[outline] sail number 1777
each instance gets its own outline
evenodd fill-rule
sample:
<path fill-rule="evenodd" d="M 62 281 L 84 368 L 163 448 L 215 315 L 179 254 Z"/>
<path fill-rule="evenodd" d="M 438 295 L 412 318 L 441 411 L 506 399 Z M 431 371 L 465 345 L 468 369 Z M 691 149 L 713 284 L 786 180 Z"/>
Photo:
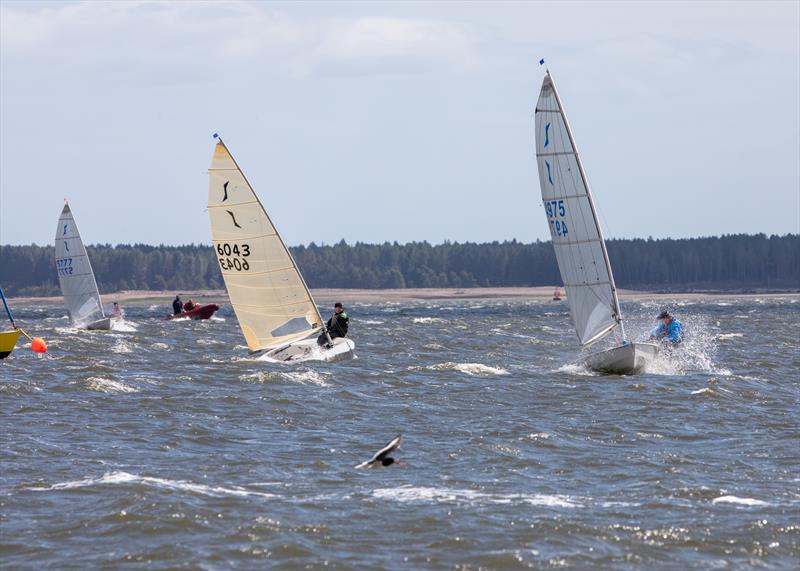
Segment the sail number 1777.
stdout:
<path fill-rule="evenodd" d="M 568 236 L 568 230 L 565 218 L 566 216 L 565 200 L 550 200 L 544 202 L 545 207 L 550 225 L 552 234 L 559 236 Z"/>

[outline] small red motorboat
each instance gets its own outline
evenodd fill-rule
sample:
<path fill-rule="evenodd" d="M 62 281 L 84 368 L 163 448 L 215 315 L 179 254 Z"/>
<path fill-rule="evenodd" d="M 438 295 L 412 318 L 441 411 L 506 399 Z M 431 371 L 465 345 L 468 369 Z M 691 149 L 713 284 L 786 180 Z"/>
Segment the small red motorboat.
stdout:
<path fill-rule="evenodd" d="M 162 318 L 165 320 L 170 320 L 184 318 L 189 318 L 193 320 L 202 320 L 209 319 L 215 312 L 219 310 L 219 306 L 215 304 L 209 304 L 201 306 L 197 306 L 191 310 L 182 312 L 178 314 L 169 315 Z"/>

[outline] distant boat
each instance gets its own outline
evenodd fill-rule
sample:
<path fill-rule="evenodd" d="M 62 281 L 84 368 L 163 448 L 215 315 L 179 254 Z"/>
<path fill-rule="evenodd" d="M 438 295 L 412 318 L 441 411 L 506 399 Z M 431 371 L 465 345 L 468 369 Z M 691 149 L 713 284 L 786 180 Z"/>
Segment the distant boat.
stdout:
<path fill-rule="evenodd" d="M 553 294 L 553 301 L 561 301 L 562 299 L 562 295 L 560 290 L 557 286 L 554 291 Z"/>
<path fill-rule="evenodd" d="M 91 264 L 85 247 L 73 217 L 69 204 L 65 203 L 59 219 L 55 237 L 55 249 L 56 267 L 65 304 L 69 314 L 71 324 L 76 327 L 94 330 L 111 330 L 113 317 L 105 315 Z"/>
<path fill-rule="evenodd" d="M 613 374 L 630 374 L 642 371 L 658 352 L 657 346 L 650 343 L 629 343 L 626 338 L 616 289 L 606 247 L 585 173 L 562 105 L 549 71 L 546 71 L 535 112 L 536 150 L 541 192 L 555 252 L 579 342 L 585 347 L 603 338 L 619 325 L 623 345 L 590 355 L 583 360 L 584 365 L 595 371 Z"/>
<path fill-rule="evenodd" d="M 315 359 L 332 361 L 353 357 L 354 342 L 347 338 L 334 338 L 329 349 L 317 343 L 317 337 L 326 332 L 322 318 L 301 274 L 289 251 L 252 188 L 220 137 L 216 144 L 209 172 L 208 210 L 214 249 L 232 305 L 246 342 L 251 352 L 265 353 L 268 358 L 280 361 Z"/>
<path fill-rule="evenodd" d="M 211 318 L 215 312 L 219 310 L 219 306 L 215 304 L 209 304 L 205 305 L 196 305 L 193 309 L 176 314 L 171 314 L 164 317 L 163 320 L 169 320 L 185 318 L 196 320 L 206 320 Z"/>

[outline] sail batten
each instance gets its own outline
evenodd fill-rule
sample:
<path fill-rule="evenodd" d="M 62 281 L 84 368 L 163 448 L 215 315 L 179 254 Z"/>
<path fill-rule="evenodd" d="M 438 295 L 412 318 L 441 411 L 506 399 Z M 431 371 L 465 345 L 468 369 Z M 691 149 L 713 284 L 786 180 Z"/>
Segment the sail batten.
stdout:
<path fill-rule="evenodd" d="M 582 345 L 588 345 L 602 338 L 622 322 L 614 282 L 604 240 L 582 164 L 566 116 L 551 77 L 548 72 L 544 79 L 535 112 L 536 152 L 542 198 L 556 256 L 578 338 Z"/>
<path fill-rule="evenodd" d="M 215 148 L 209 172 L 208 210 L 214 250 L 234 310 L 250 351 L 273 349 L 309 337 L 322 329 L 322 320 L 315 303 L 294 260 L 255 192 L 221 138 Z"/>
<path fill-rule="evenodd" d="M 84 326 L 91 322 L 105 317 L 99 292 L 89 258 L 79 232 L 69 205 L 65 204 L 58 221 L 54 244 L 56 267 L 62 292 L 71 323 L 78 326 Z"/>

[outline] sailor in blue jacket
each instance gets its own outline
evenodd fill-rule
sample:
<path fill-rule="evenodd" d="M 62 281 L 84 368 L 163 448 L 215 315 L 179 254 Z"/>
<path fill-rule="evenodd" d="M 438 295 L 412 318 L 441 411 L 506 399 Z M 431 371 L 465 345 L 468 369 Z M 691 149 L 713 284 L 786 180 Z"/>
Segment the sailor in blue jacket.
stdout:
<path fill-rule="evenodd" d="M 666 311 L 662 311 L 658 316 L 659 325 L 650 332 L 650 339 L 662 340 L 675 345 L 679 344 L 683 339 L 683 327 L 679 320 L 674 318 Z"/>

